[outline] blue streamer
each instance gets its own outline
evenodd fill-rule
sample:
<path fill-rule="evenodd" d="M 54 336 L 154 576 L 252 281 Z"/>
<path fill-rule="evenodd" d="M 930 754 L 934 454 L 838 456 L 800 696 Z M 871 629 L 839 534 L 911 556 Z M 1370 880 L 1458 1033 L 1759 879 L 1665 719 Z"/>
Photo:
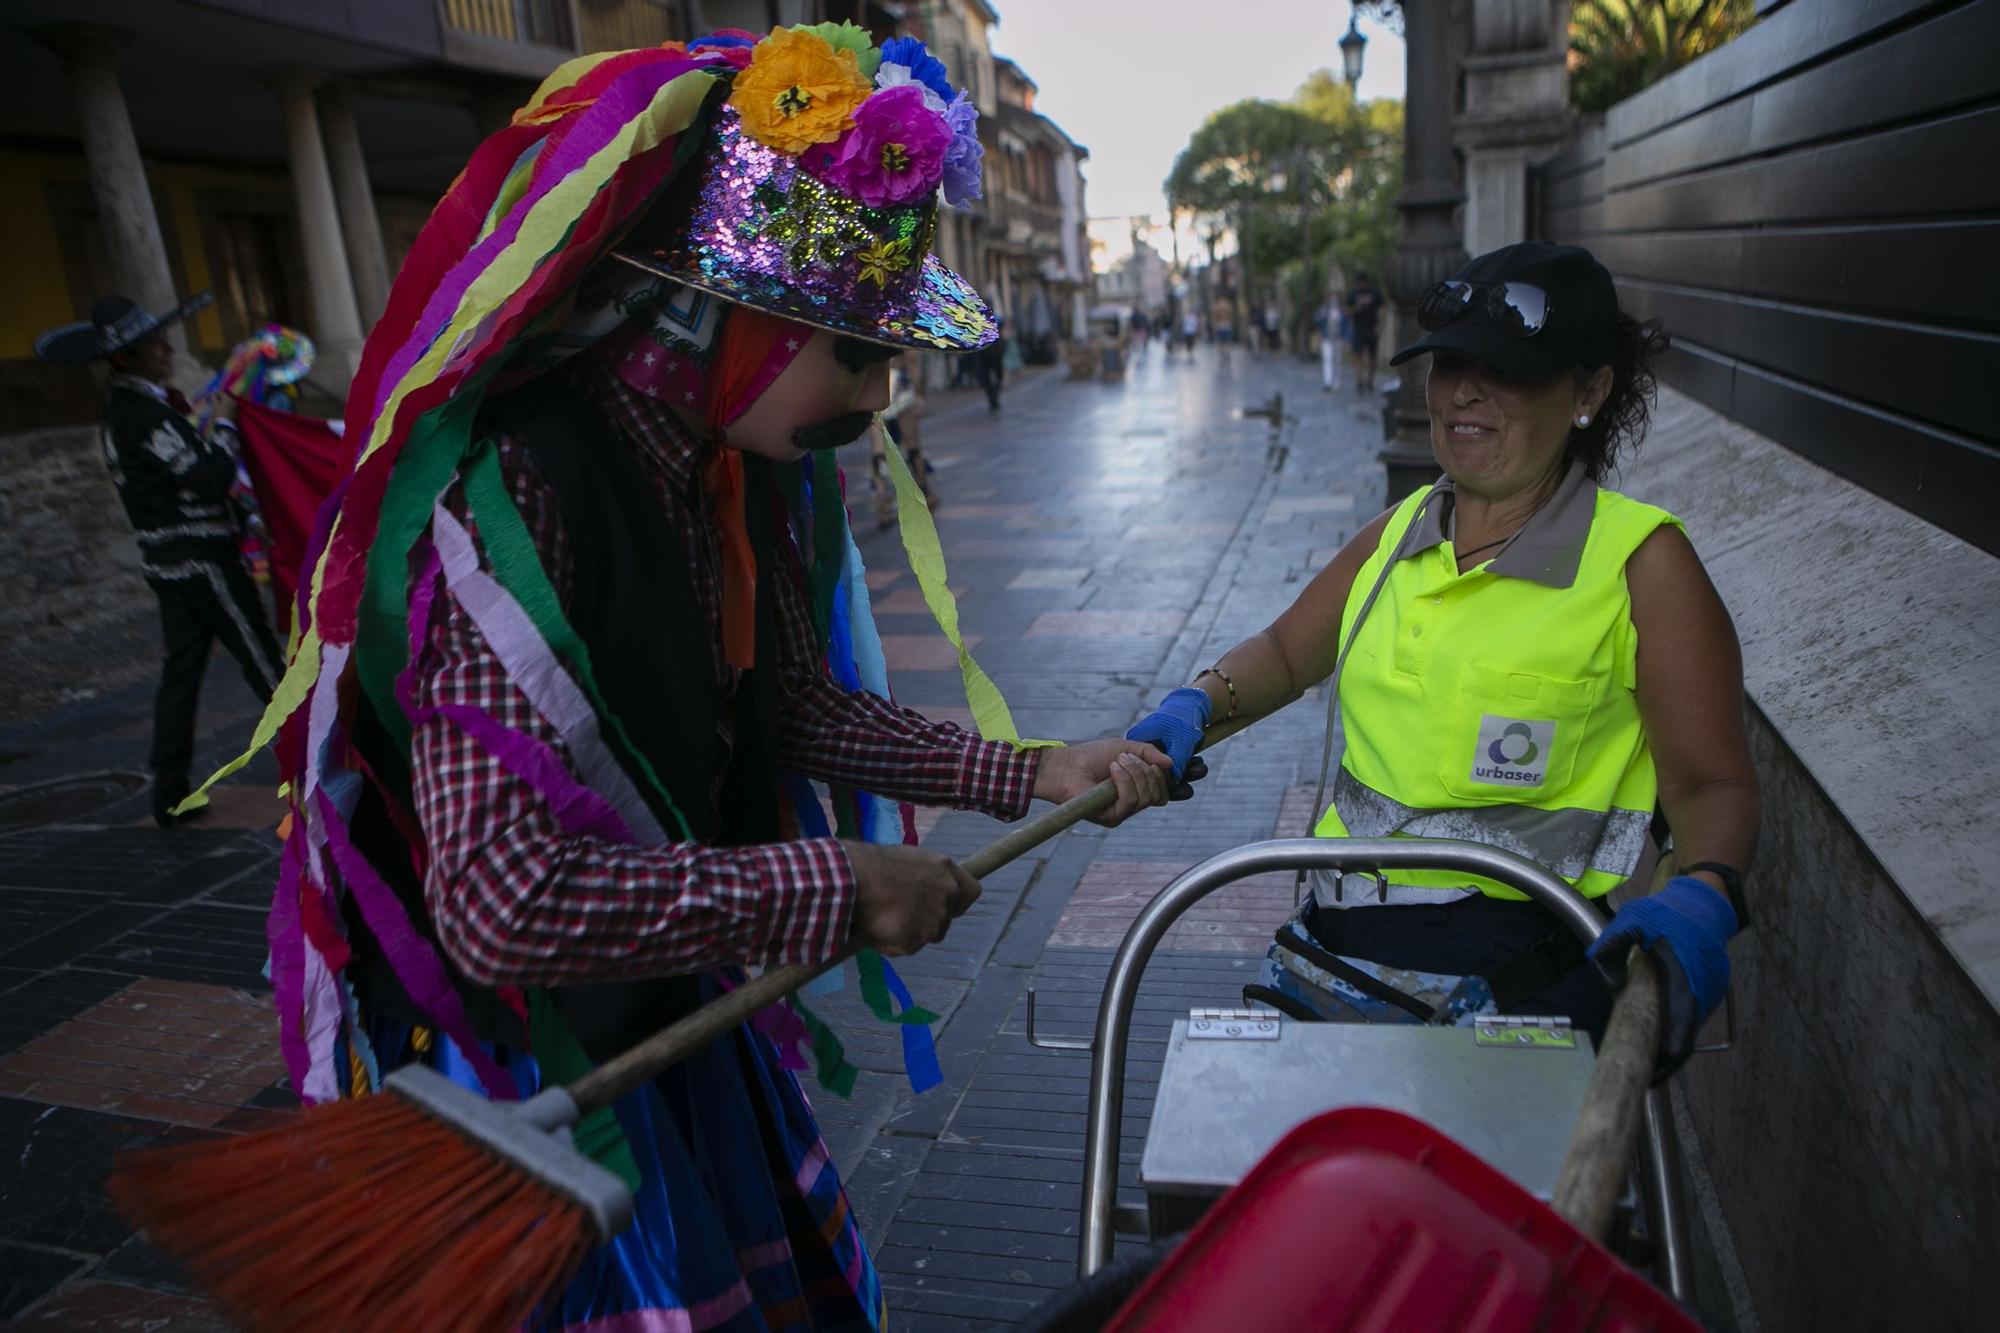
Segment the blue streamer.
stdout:
<path fill-rule="evenodd" d="M 900 1024 L 905 1065 L 913 1092 L 921 1093 L 942 1083 L 942 1076 L 932 1032 L 928 1026 L 912 1023 Z M 912 995 L 886 957 L 882 960 L 884 981 L 891 994 L 904 1011 L 914 1007 Z"/>
<path fill-rule="evenodd" d="M 797 774 L 787 773 L 782 776 L 782 786 L 791 802 L 803 837 L 820 838 L 830 836 L 824 810 L 810 782 Z M 840 994 L 845 988 L 845 968 L 831 970 L 809 982 L 802 988 L 802 993 L 817 996 Z"/>

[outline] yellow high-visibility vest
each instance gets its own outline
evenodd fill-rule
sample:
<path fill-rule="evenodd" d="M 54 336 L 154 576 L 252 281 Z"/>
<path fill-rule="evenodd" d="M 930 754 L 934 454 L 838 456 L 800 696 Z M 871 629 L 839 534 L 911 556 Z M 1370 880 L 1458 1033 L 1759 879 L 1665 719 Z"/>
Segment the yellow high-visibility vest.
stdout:
<path fill-rule="evenodd" d="M 1637 642 L 1625 576 L 1627 559 L 1656 528 L 1680 521 L 1665 511 L 1598 487 L 1574 467 L 1553 498 L 1499 557 L 1462 574 L 1442 527 L 1449 482 L 1418 492 L 1399 506 L 1349 593 L 1341 628 L 1342 643 L 1385 564 L 1414 522 L 1422 523 L 1359 629 L 1338 683 L 1344 749 L 1329 806 L 1314 831 L 1319 836 L 1460 838 L 1502 848 L 1538 861 L 1590 898 L 1604 894 L 1632 875 L 1647 847 L 1658 782 L 1635 696 Z M 1461 872 L 1389 871 L 1399 901 L 1429 897 L 1409 890 L 1478 890 L 1494 897 L 1520 899 L 1519 892 Z"/>

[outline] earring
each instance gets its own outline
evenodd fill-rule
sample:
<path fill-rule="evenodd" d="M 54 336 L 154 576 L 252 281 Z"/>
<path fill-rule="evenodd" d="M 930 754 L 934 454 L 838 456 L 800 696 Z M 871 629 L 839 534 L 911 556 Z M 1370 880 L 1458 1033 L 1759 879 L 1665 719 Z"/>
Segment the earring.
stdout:
<path fill-rule="evenodd" d="M 1585 428 L 1589 426 L 1592 417 L 1587 413 L 1582 413 L 1576 419 L 1576 426 L 1579 428 Z"/>

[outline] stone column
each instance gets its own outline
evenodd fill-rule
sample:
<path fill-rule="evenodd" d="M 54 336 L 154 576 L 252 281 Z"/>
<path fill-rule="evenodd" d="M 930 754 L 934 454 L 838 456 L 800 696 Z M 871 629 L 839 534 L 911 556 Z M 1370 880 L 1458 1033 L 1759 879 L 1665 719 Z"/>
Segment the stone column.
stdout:
<path fill-rule="evenodd" d="M 1476 255 L 1527 238 L 1530 224 L 1529 171 L 1564 147 L 1574 118 L 1568 102 L 1567 41 L 1568 0 L 1483 0 L 1470 11 L 1469 48 L 1462 65 L 1464 100 L 1455 127 L 1456 144 L 1465 157 L 1466 203 L 1464 217 L 1465 247 Z"/>
<path fill-rule="evenodd" d="M 391 278 L 383 238 L 352 106 L 351 93 L 344 83 L 330 82 L 321 92 L 318 99 L 319 117 L 332 177 L 362 328 L 370 327 L 385 308 Z"/>
<path fill-rule="evenodd" d="M 1395 302 L 1402 337 L 1416 332 L 1415 306 L 1422 293 L 1463 266 L 1466 256 L 1453 212 L 1463 197 L 1456 183 L 1451 136 L 1453 84 L 1450 19 L 1446 0 L 1410 0 L 1404 5 L 1407 76 L 1405 112 L 1405 188 L 1397 203 L 1403 219 L 1402 240 L 1389 268 L 1388 296 Z M 1406 364 L 1385 407 L 1384 426 L 1389 445 L 1382 455 L 1391 472 L 1391 495 L 1395 493 L 1399 468 L 1433 469 L 1421 364 Z M 1384 344 L 1383 353 L 1393 355 L 1393 346 Z"/>
<path fill-rule="evenodd" d="M 107 247 L 117 290 L 150 312 L 163 313 L 178 303 L 166 247 L 118 75 L 116 55 L 128 38 L 121 30 L 76 24 L 46 28 L 36 34 L 43 44 L 62 58 L 75 95 L 82 143 L 100 229 Z M 176 352 L 174 378 L 183 388 L 200 385 L 205 375 L 190 354 L 185 323 L 176 322 L 165 333 Z"/>
<path fill-rule="evenodd" d="M 319 352 L 312 378 L 342 397 L 357 365 L 362 331 L 315 100 L 318 77 L 314 72 L 293 67 L 274 71 L 270 78 L 283 104 L 295 212 L 303 249 L 312 315 L 307 333 L 315 340 Z"/>

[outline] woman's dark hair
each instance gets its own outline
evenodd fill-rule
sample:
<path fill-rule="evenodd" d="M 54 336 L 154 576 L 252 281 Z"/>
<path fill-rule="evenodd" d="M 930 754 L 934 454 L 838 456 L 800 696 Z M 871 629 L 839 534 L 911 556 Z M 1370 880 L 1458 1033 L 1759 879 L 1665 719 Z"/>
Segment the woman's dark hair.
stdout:
<path fill-rule="evenodd" d="M 1588 426 L 1571 428 L 1567 457 L 1582 462 L 1592 480 L 1601 481 L 1616 465 L 1621 455 L 1636 449 L 1646 434 L 1656 387 L 1650 361 L 1669 347 L 1670 339 L 1664 326 L 1656 319 L 1642 323 L 1626 313 L 1619 312 L 1613 337 L 1615 349 L 1609 364 L 1614 379 L 1608 395 Z M 1579 369 L 1578 380 L 1586 380 L 1596 371 Z"/>

